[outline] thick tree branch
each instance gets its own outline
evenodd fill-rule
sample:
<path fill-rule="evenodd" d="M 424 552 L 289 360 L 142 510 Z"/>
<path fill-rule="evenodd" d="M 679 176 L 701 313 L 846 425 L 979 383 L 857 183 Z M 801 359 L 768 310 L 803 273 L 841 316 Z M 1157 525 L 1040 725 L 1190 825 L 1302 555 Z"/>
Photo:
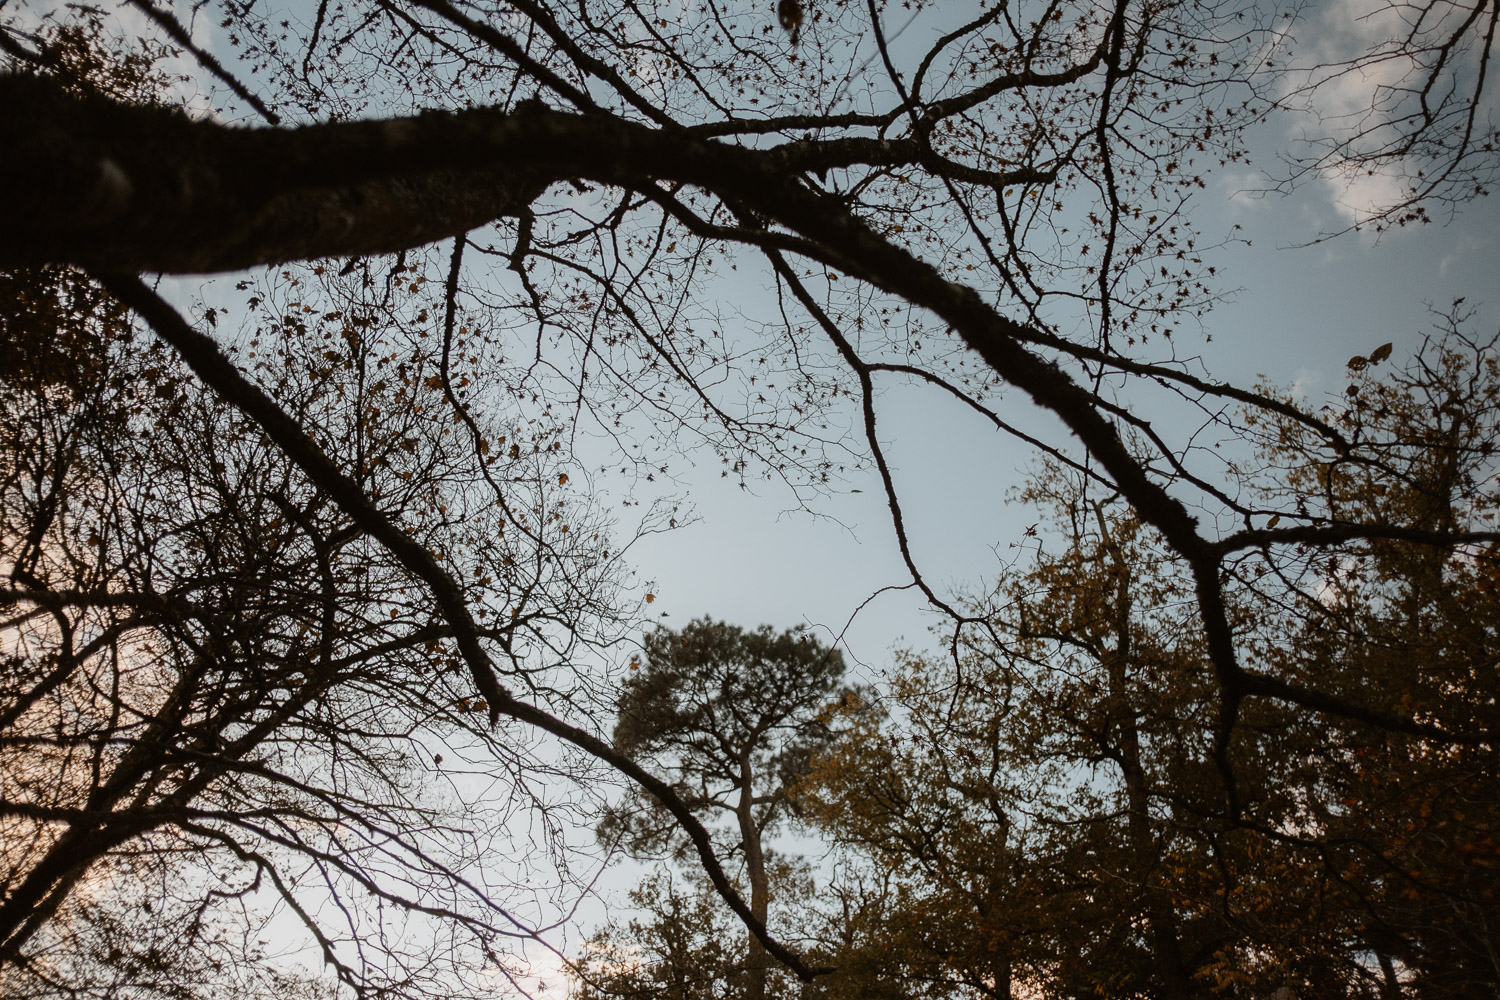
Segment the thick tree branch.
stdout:
<path fill-rule="evenodd" d="M 746 183 L 746 174 L 772 176 L 785 185 L 804 172 L 854 166 L 895 166 L 917 162 L 923 147 L 913 140 L 842 139 L 825 142 L 802 140 L 755 152 L 670 130 L 655 130 L 602 115 L 555 112 L 534 101 L 509 115 L 490 109 L 279 129 L 230 128 L 164 109 L 70 96 L 42 78 L 0 75 L 0 142 L 17 153 L 0 162 L 0 183 L 29 195 L 14 205 L 0 239 L 0 268 L 62 262 L 118 272 L 211 273 L 316 257 L 388 253 L 460 235 L 502 217 L 519 215 L 552 182 L 582 179 L 629 185 L 671 178 L 711 188 Z M 1000 173 L 943 164 L 965 180 L 1002 185 L 1045 177 L 1028 167 Z"/>
<path fill-rule="evenodd" d="M 374 169 L 360 168 L 358 160 L 419 143 L 437 122 L 494 120 L 492 113 L 272 129 L 230 128 L 165 109 L 123 104 L 101 97 L 79 100 L 39 77 L 0 76 L 0 185 L 26 196 L 12 200 L 0 231 L 0 268 L 56 262 L 119 272 L 212 273 L 313 257 L 366 255 L 397 251 L 453 236 L 524 209 L 543 187 L 521 166 L 453 171 L 434 158 L 420 165 L 387 161 Z"/>

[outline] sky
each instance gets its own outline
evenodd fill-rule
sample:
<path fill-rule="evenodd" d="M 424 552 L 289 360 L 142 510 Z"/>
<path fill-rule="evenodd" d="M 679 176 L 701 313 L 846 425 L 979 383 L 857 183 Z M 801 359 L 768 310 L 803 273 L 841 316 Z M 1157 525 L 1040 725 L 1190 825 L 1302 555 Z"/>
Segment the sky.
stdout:
<path fill-rule="evenodd" d="M 1461 205 L 1453 219 L 1373 236 L 1364 231 L 1309 245 L 1320 233 L 1348 225 L 1350 208 L 1371 192 L 1312 180 L 1289 195 L 1256 196 L 1296 124 L 1283 120 L 1261 129 L 1251 163 L 1213 178 L 1193 212 L 1204 233 L 1236 231 L 1249 244 L 1227 247 L 1217 257 L 1227 296 L 1206 318 L 1203 331 L 1184 330 L 1176 343 L 1180 354 L 1201 357 L 1201 371 L 1246 386 L 1262 379 L 1296 388 L 1313 401 L 1340 390 L 1347 360 L 1390 340 L 1397 359 L 1410 354 L 1432 327 L 1431 312 L 1463 296 L 1476 313 L 1470 331 L 1482 337 L 1500 330 L 1500 202 L 1492 198 Z M 911 582 L 899 557 L 880 485 L 869 471 L 852 475 L 842 489 L 818 501 L 815 515 L 801 510 L 783 486 L 721 478 L 718 462 L 705 455 L 697 468 L 679 466 L 677 490 L 688 495 L 698 518 L 670 533 L 643 538 L 632 551 L 641 581 L 650 583 L 663 624 L 676 627 L 705 614 L 749 627 L 806 625 L 842 642 L 858 680 L 877 681 L 899 647 L 935 648 L 929 629 L 936 620 L 914 589 L 894 590 Z M 1035 456 L 932 391 L 893 386 L 882 396 L 880 426 L 906 514 L 915 556 L 933 586 L 947 594 L 984 590 L 1038 515 L 1007 497 L 1023 480 Z M 1355 4 L 1338 0 L 1329 7 L 1348 25 L 1359 25 Z M 195 280 L 182 291 L 196 295 L 203 285 Z"/>
<path fill-rule="evenodd" d="M 1281 167 L 1279 156 L 1306 121 L 1282 117 L 1259 129 L 1251 161 L 1215 175 L 1190 211 L 1202 234 L 1231 233 L 1247 242 L 1218 252 L 1225 299 L 1207 317 L 1202 331 L 1179 331 L 1178 356 L 1199 356 L 1198 372 L 1246 386 L 1262 379 L 1297 388 L 1312 398 L 1338 390 L 1346 359 L 1391 340 L 1397 359 L 1412 351 L 1433 322 L 1429 312 L 1463 296 L 1475 311 L 1474 332 L 1500 330 L 1500 203 L 1486 198 L 1461 205 L 1452 219 L 1373 236 L 1363 231 L 1308 245 L 1324 232 L 1345 228 L 1366 201 L 1389 190 L 1384 177 L 1360 177 L 1351 188 L 1314 179 L 1287 195 L 1257 193 Z M 892 591 L 911 582 L 900 559 L 879 483 L 871 472 L 852 474 L 844 491 L 821 499 L 811 515 L 778 483 L 721 479 L 719 462 L 705 454 L 698 468 L 679 463 L 673 490 L 687 498 L 697 518 L 672 532 L 642 539 L 632 550 L 640 582 L 655 592 L 660 623 L 673 627 L 705 614 L 747 626 L 812 626 L 827 640 L 839 637 L 857 670 L 874 680 L 896 647 L 930 647 L 935 619 L 914 589 Z M 944 596 L 986 588 L 1037 514 L 1007 500 L 1036 458 L 1022 444 L 1001 436 L 953 402 L 929 390 L 886 385 L 880 403 L 880 431 L 896 478 L 916 558 L 930 582 Z M 1356 50 L 1387 29 L 1375 15 L 1380 0 L 1330 0 L 1293 29 L 1302 54 L 1326 59 Z M 1368 75 L 1324 95 L 1324 112 L 1352 109 L 1372 81 Z M 189 14 L 197 43 L 228 60 L 234 57 L 209 19 Z M 893 39 L 893 46 L 924 47 L 937 29 L 919 18 Z M 199 278 L 164 283 L 179 302 L 216 293 Z M 133 28 L 143 15 L 123 6 L 115 14 Z M 184 95 L 206 107 L 205 94 Z"/>
<path fill-rule="evenodd" d="M 1250 168 L 1215 179 L 1193 210 L 1203 232 L 1226 231 L 1237 224 L 1248 245 L 1232 245 L 1219 257 L 1227 296 L 1208 316 L 1202 330 L 1179 334 L 1179 353 L 1200 358 L 1198 371 L 1244 386 L 1263 381 L 1293 388 L 1315 403 L 1342 392 L 1348 359 L 1391 341 L 1396 361 L 1414 353 L 1434 326 L 1433 312 L 1462 297 L 1475 314 L 1467 331 L 1481 337 L 1500 334 L 1500 200 L 1489 198 L 1462 205 L 1452 219 L 1371 236 L 1364 231 L 1309 245 L 1319 234 L 1347 226 L 1350 191 L 1326 182 L 1310 182 L 1289 195 L 1255 195 L 1278 166 L 1288 122 L 1260 134 Z M 899 649 L 936 650 L 942 645 L 931 629 L 941 622 L 915 590 L 879 591 L 909 583 L 874 473 L 851 476 L 847 489 L 820 502 L 816 516 L 800 510 L 786 488 L 764 481 L 743 489 L 711 459 L 677 476 L 699 519 L 670 533 L 645 538 L 632 551 L 640 577 L 651 582 L 666 626 L 678 626 L 705 615 L 743 625 L 810 626 L 826 640 L 839 635 L 856 680 L 878 682 Z M 915 558 L 939 594 L 974 593 L 988 588 L 1040 514 L 1006 496 L 1024 480 L 1035 457 L 1026 447 L 997 433 L 943 396 L 916 388 L 898 388 L 881 397 L 879 427 L 901 496 Z M 617 904 L 636 871 L 628 867 L 603 884 Z M 547 996 L 561 996 L 562 976 L 545 973 Z"/>
<path fill-rule="evenodd" d="M 1205 233 L 1237 226 L 1248 244 L 1229 247 L 1219 259 L 1229 293 L 1198 330 L 1179 334 L 1179 352 L 1200 357 L 1201 371 L 1242 386 L 1264 381 L 1293 388 L 1315 403 L 1342 391 L 1348 358 L 1391 341 L 1395 361 L 1415 353 L 1438 311 L 1462 297 L 1475 313 L 1467 331 L 1479 337 L 1500 334 L 1500 198 L 1465 203 L 1451 220 L 1387 232 L 1377 239 L 1362 232 L 1308 245 L 1323 232 L 1347 226 L 1350 191 L 1315 181 L 1288 195 L 1252 195 L 1276 169 L 1286 124 L 1260 135 L 1251 169 L 1215 179 L 1194 211 Z M 786 488 L 764 481 L 743 490 L 710 459 L 678 478 L 699 519 L 675 531 L 642 540 L 633 551 L 638 571 L 652 586 L 669 627 L 706 615 L 743 625 L 810 626 L 826 640 L 840 636 L 854 678 L 878 682 L 898 649 L 935 650 L 942 644 L 931 630 L 940 621 L 915 590 L 877 592 L 908 583 L 878 481 L 871 472 L 851 477 L 847 489 L 820 502 L 817 517 L 799 510 Z M 1040 515 L 1006 495 L 1023 481 L 1035 456 L 939 394 L 903 387 L 881 398 L 879 426 L 901 497 L 915 557 L 936 589 L 944 595 L 985 590 Z M 539 996 L 561 998 L 567 983 L 550 957 L 537 955 Z M 639 869 L 626 864 L 600 885 L 617 907 Z M 585 926 L 603 921 L 605 910 L 594 904 L 584 909 Z"/>
<path fill-rule="evenodd" d="M 1225 299 L 1208 314 L 1201 331 L 1179 330 L 1174 347 L 1197 373 L 1246 386 L 1261 382 L 1294 388 L 1316 404 L 1342 389 L 1347 359 L 1392 341 L 1397 360 L 1413 353 L 1441 310 L 1460 297 L 1474 313 L 1468 332 L 1482 336 L 1500 331 L 1500 203 L 1491 197 L 1460 204 L 1452 217 L 1435 212 L 1436 222 L 1374 234 L 1367 229 L 1320 241 L 1321 234 L 1347 229 L 1375 201 L 1389 197 L 1395 184 L 1388 176 L 1357 174 L 1352 181 L 1310 179 L 1288 194 L 1264 193 L 1284 169 L 1281 156 L 1312 120 L 1284 115 L 1258 127 L 1252 137 L 1250 161 L 1215 174 L 1189 211 L 1202 234 L 1237 237 L 1216 256 Z M 887 590 L 908 584 L 878 480 L 870 472 L 816 505 L 814 515 L 801 510 L 785 488 L 768 481 L 741 486 L 721 476 L 711 457 L 697 471 L 677 474 L 699 520 L 668 534 L 647 539 L 633 551 L 642 579 L 653 581 L 666 626 L 707 615 L 744 625 L 811 626 L 827 639 L 839 637 L 862 679 L 877 679 L 896 648 L 933 648 L 935 617 L 915 590 Z M 986 590 L 1037 514 L 1007 499 L 1034 463 L 1035 455 L 932 390 L 888 386 L 880 401 L 880 433 L 892 465 L 916 559 L 930 583 L 943 595 Z M 1390 9 L 1378 0 L 1330 0 L 1312 7 L 1276 43 L 1307 61 L 1328 62 L 1360 52 L 1392 30 Z M 1320 91 L 1317 111 L 1326 118 L 1358 110 L 1375 82 L 1394 82 L 1403 67 L 1389 62 Z M 938 29 L 919 21 L 898 44 L 924 47 Z"/>
<path fill-rule="evenodd" d="M 1257 170 L 1275 171 L 1279 136 L 1267 128 L 1250 168 L 1214 180 L 1194 211 L 1204 232 L 1224 231 L 1237 224 L 1249 245 L 1230 246 L 1217 257 L 1229 296 L 1208 315 L 1202 331 L 1186 330 L 1176 338 L 1181 355 L 1201 357 L 1201 372 L 1244 386 L 1263 380 L 1297 389 L 1312 401 L 1342 389 L 1347 359 L 1390 341 L 1397 359 L 1414 352 L 1433 325 L 1432 312 L 1463 296 L 1476 313 L 1469 331 L 1480 336 L 1500 332 L 1500 203 L 1491 197 L 1464 204 L 1452 220 L 1391 231 L 1376 238 L 1360 231 L 1308 246 L 1321 233 L 1346 223 L 1344 189 L 1313 181 L 1289 195 L 1251 193 L 1267 185 Z M 674 532 L 646 540 L 633 551 L 641 577 L 654 580 L 667 625 L 706 615 L 746 625 L 812 626 L 827 638 L 839 634 L 858 669 L 874 680 L 896 647 L 932 648 L 934 617 L 914 590 L 876 594 L 879 589 L 908 583 L 878 483 L 872 473 L 818 505 L 819 518 L 797 511 L 785 488 L 765 481 L 742 490 L 711 463 L 681 477 L 700 519 Z M 985 589 L 1038 514 L 1006 497 L 1023 480 L 1035 457 L 1024 445 L 1000 435 L 936 392 L 900 387 L 882 397 L 879 424 L 900 491 L 917 561 L 940 593 Z"/>

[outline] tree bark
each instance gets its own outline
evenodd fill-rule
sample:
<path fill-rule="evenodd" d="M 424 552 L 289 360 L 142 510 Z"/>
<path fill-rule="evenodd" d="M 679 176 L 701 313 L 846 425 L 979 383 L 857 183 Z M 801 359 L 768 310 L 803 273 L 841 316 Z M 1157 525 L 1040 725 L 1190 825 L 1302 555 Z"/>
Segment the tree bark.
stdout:
<path fill-rule="evenodd" d="M 314 257 L 365 255 L 397 251 L 462 233 L 500 217 L 517 214 L 542 191 L 542 184 L 514 162 L 447 170 L 431 158 L 410 155 L 438 129 L 475 129 L 504 119 L 490 111 L 266 130 L 226 127 L 163 108 L 123 104 L 101 97 L 79 98 L 40 78 L 0 75 L 0 183 L 11 196 L 0 238 L 0 267 L 63 263 L 112 272 L 213 273 Z"/>
<path fill-rule="evenodd" d="M 911 142 L 872 140 L 790 144 L 767 150 L 750 150 L 683 132 L 653 129 L 607 115 L 557 112 L 537 101 L 523 102 L 512 114 L 484 108 L 383 120 L 324 123 L 291 128 L 244 128 L 191 119 L 179 111 L 70 94 L 41 77 L 0 75 L 0 184 L 11 195 L 0 234 L 0 268 L 56 263 L 115 273 L 217 273 L 311 258 L 389 253 L 460 235 L 499 218 L 520 215 L 551 183 L 582 179 L 641 188 L 660 180 L 679 180 L 727 193 L 752 193 L 795 183 L 801 171 L 853 163 L 907 163 L 919 154 Z"/>
<path fill-rule="evenodd" d="M 735 810 L 746 860 L 747 879 L 750 887 L 750 909 L 760 923 L 765 925 L 768 912 L 769 886 L 760 834 L 754 815 L 753 775 L 748 752 L 741 754 L 740 765 L 741 778 L 740 797 Z M 747 942 L 745 1000 L 765 1000 L 767 988 L 768 958 L 764 944 L 752 933 Z"/>

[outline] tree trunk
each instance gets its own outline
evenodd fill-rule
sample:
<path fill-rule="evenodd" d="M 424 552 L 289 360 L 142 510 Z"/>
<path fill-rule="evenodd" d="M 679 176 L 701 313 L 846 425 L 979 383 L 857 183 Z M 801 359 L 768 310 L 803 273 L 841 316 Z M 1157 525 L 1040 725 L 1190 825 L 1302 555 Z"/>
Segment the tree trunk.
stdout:
<path fill-rule="evenodd" d="M 768 911 L 769 886 L 759 828 L 756 824 L 753 809 L 753 777 L 748 753 L 740 757 L 741 784 L 736 813 L 746 861 L 747 877 L 750 889 L 750 909 L 764 927 Z M 768 959 L 764 945 L 756 935 L 750 934 L 748 938 L 744 997 L 748 1000 L 765 1000 L 767 989 Z"/>
<path fill-rule="evenodd" d="M 1377 951 L 1377 959 L 1382 972 L 1383 981 L 1381 994 L 1382 1000 L 1401 1000 L 1403 993 L 1397 973 L 1392 958 L 1383 952 Z"/>
<path fill-rule="evenodd" d="M 994 980 L 994 990 L 993 995 L 999 1000 L 1012 1000 L 1012 974 L 1010 958 L 1008 952 L 996 956 L 992 961 L 992 973 Z"/>
<path fill-rule="evenodd" d="M 1150 801 L 1148 781 L 1141 762 L 1140 735 L 1128 687 L 1127 666 L 1132 655 L 1130 622 L 1133 609 L 1130 566 L 1110 538 L 1102 512 L 1099 516 L 1100 530 L 1113 558 L 1117 584 L 1114 599 L 1116 646 L 1107 661 L 1110 701 L 1120 711 L 1115 733 L 1125 787 L 1132 877 L 1144 903 L 1154 967 L 1163 1000 L 1187 1000 L 1193 992 L 1183 963 L 1175 909 L 1167 892 L 1159 885 L 1155 869 L 1159 861 L 1159 848 L 1151 826 L 1149 810 Z"/>

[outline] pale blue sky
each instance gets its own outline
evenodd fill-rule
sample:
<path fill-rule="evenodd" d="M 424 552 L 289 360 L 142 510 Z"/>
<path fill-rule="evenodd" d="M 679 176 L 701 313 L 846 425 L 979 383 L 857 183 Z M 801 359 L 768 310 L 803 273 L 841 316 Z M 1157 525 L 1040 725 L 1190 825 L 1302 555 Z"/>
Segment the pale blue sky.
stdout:
<path fill-rule="evenodd" d="M 1313 398 L 1340 389 L 1346 358 L 1392 340 L 1398 358 L 1410 353 L 1431 324 L 1427 305 L 1442 307 L 1460 295 L 1479 311 L 1471 331 L 1482 336 L 1500 330 L 1500 202 L 1470 202 L 1451 223 L 1389 233 L 1378 242 L 1358 233 L 1310 247 L 1295 247 L 1344 222 L 1335 206 L 1342 193 L 1312 182 L 1290 197 L 1251 198 L 1242 189 L 1260 184 L 1253 169 L 1215 177 L 1192 211 L 1202 232 L 1223 233 L 1237 223 L 1253 245 L 1229 247 L 1216 258 L 1225 289 L 1240 288 L 1206 318 L 1210 342 L 1192 328 L 1177 335 L 1180 355 L 1201 355 L 1203 371 L 1246 385 L 1262 374 L 1278 384 L 1295 384 Z M 742 624 L 813 625 L 827 635 L 843 630 L 861 604 L 882 587 L 908 584 L 876 477 L 864 472 L 817 503 L 820 519 L 792 510 L 797 504 L 784 487 L 763 480 L 743 491 L 734 478 L 721 478 L 719 462 L 705 454 L 698 469 L 677 465 L 678 486 L 695 507 L 700 519 L 676 531 L 643 539 L 632 551 L 641 581 L 652 580 L 662 623 L 677 626 L 705 614 Z M 983 589 L 1036 514 L 1006 502 L 1006 492 L 1020 482 L 1034 455 L 1013 439 L 1003 438 L 956 404 L 928 390 L 893 388 L 881 400 L 880 427 L 903 499 L 915 555 L 940 592 Z M 915 590 L 879 595 L 854 618 L 844 638 L 859 679 L 875 680 L 896 645 L 929 646 L 931 618 Z M 1270 168 L 1292 125 L 1282 121 L 1260 135 L 1258 164 Z M 204 283 L 191 279 L 170 283 L 186 302 Z"/>
<path fill-rule="evenodd" d="M 1251 385 L 1262 374 L 1277 384 L 1296 386 L 1313 399 L 1341 389 L 1347 359 L 1391 340 L 1398 359 L 1412 352 L 1433 323 L 1428 307 L 1445 307 L 1461 295 L 1477 312 L 1470 332 L 1482 336 L 1500 331 L 1500 208 L 1494 198 L 1471 201 L 1451 222 L 1394 230 L 1377 239 L 1355 232 L 1312 246 L 1300 245 L 1345 222 L 1334 201 L 1343 194 L 1322 181 L 1309 183 L 1290 196 L 1252 197 L 1245 188 L 1259 185 L 1253 170 L 1217 177 L 1192 210 L 1203 232 L 1225 231 L 1237 223 L 1250 246 L 1230 246 L 1216 257 L 1226 289 L 1238 289 L 1206 317 L 1211 342 L 1191 328 L 1176 337 L 1181 356 L 1202 355 L 1202 369 L 1218 378 Z M 818 505 L 824 520 L 788 510 L 794 503 L 785 488 L 770 482 L 752 483 L 753 494 L 720 477 L 718 464 L 710 461 L 680 478 L 702 519 L 676 532 L 646 540 L 634 551 L 642 578 L 656 580 L 665 625 L 706 614 L 743 624 L 812 625 L 840 631 L 859 605 L 880 587 L 908 582 L 874 474 L 849 482 L 863 493 L 834 495 Z M 882 399 L 879 423 L 900 488 L 916 555 L 939 590 L 981 588 L 999 568 L 997 560 L 1038 516 L 1005 500 L 1007 490 L 1019 482 L 1033 457 L 1021 443 L 1001 437 L 969 413 L 931 390 L 900 388 Z M 916 591 L 880 595 L 856 617 L 846 636 L 850 653 L 876 672 L 897 644 L 929 647 L 931 618 Z M 1274 169 L 1278 134 L 1268 125 L 1259 143 L 1267 169 Z"/>
<path fill-rule="evenodd" d="M 1245 385 L 1262 375 L 1315 396 L 1337 390 L 1347 357 L 1393 340 L 1398 358 L 1411 351 L 1431 324 L 1427 306 L 1442 307 L 1461 295 L 1477 310 L 1474 333 L 1500 330 L 1500 206 L 1493 198 L 1470 202 L 1452 221 L 1386 233 L 1380 240 L 1355 232 L 1314 246 L 1298 246 L 1349 222 L 1338 206 L 1361 196 L 1313 180 L 1288 197 L 1250 194 L 1280 168 L 1279 155 L 1304 123 L 1284 116 L 1260 128 L 1253 162 L 1214 175 L 1188 211 L 1206 237 L 1231 232 L 1253 243 L 1220 250 L 1216 259 L 1227 299 L 1207 316 L 1204 336 L 1189 327 L 1176 336 L 1178 356 L 1202 356 L 1200 372 Z M 745 491 L 706 453 L 697 467 L 676 463 L 677 489 L 697 511 L 699 520 L 673 532 L 644 539 L 632 549 L 641 581 L 655 581 L 663 624 L 679 625 L 704 613 L 743 624 L 812 625 L 838 633 L 878 587 L 908 583 L 874 474 L 852 475 L 846 487 L 863 492 L 834 494 L 816 504 L 820 519 L 801 513 L 785 487 L 761 480 Z M 1034 457 L 1024 445 L 1002 437 L 962 408 L 929 390 L 889 387 L 881 402 L 880 426 L 902 495 L 915 554 L 939 591 L 981 588 L 997 571 L 996 547 L 1003 553 L 1037 515 L 1004 502 Z M 919 594 L 910 590 L 878 597 L 856 616 L 844 636 L 855 659 L 877 670 L 895 644 L 928 645 L 930 617 Z M 1380 26 L 1358 16 L 1371 0 L 1330 0 L 1296 29 L 1306 53 L 1354 43 Z M 936 28 L 916 21 L 893 42 L 894 50 L 923 47 Z M 202 17 L 192 20 L 200 42 L 227 58 L 213 25 Z M 182 301 L 205 291 L 199 279 L 167 280 Z M 124 7 L 117 15 L 133 25 L 141 16 Z M 1042 417 L 1040 424 L 1055 440 L 1058 425 Z M 750 287 L 742 298 L 752 302 L 761 290 Z M 619 497 L 624 485 L 605 486 Z"/>

